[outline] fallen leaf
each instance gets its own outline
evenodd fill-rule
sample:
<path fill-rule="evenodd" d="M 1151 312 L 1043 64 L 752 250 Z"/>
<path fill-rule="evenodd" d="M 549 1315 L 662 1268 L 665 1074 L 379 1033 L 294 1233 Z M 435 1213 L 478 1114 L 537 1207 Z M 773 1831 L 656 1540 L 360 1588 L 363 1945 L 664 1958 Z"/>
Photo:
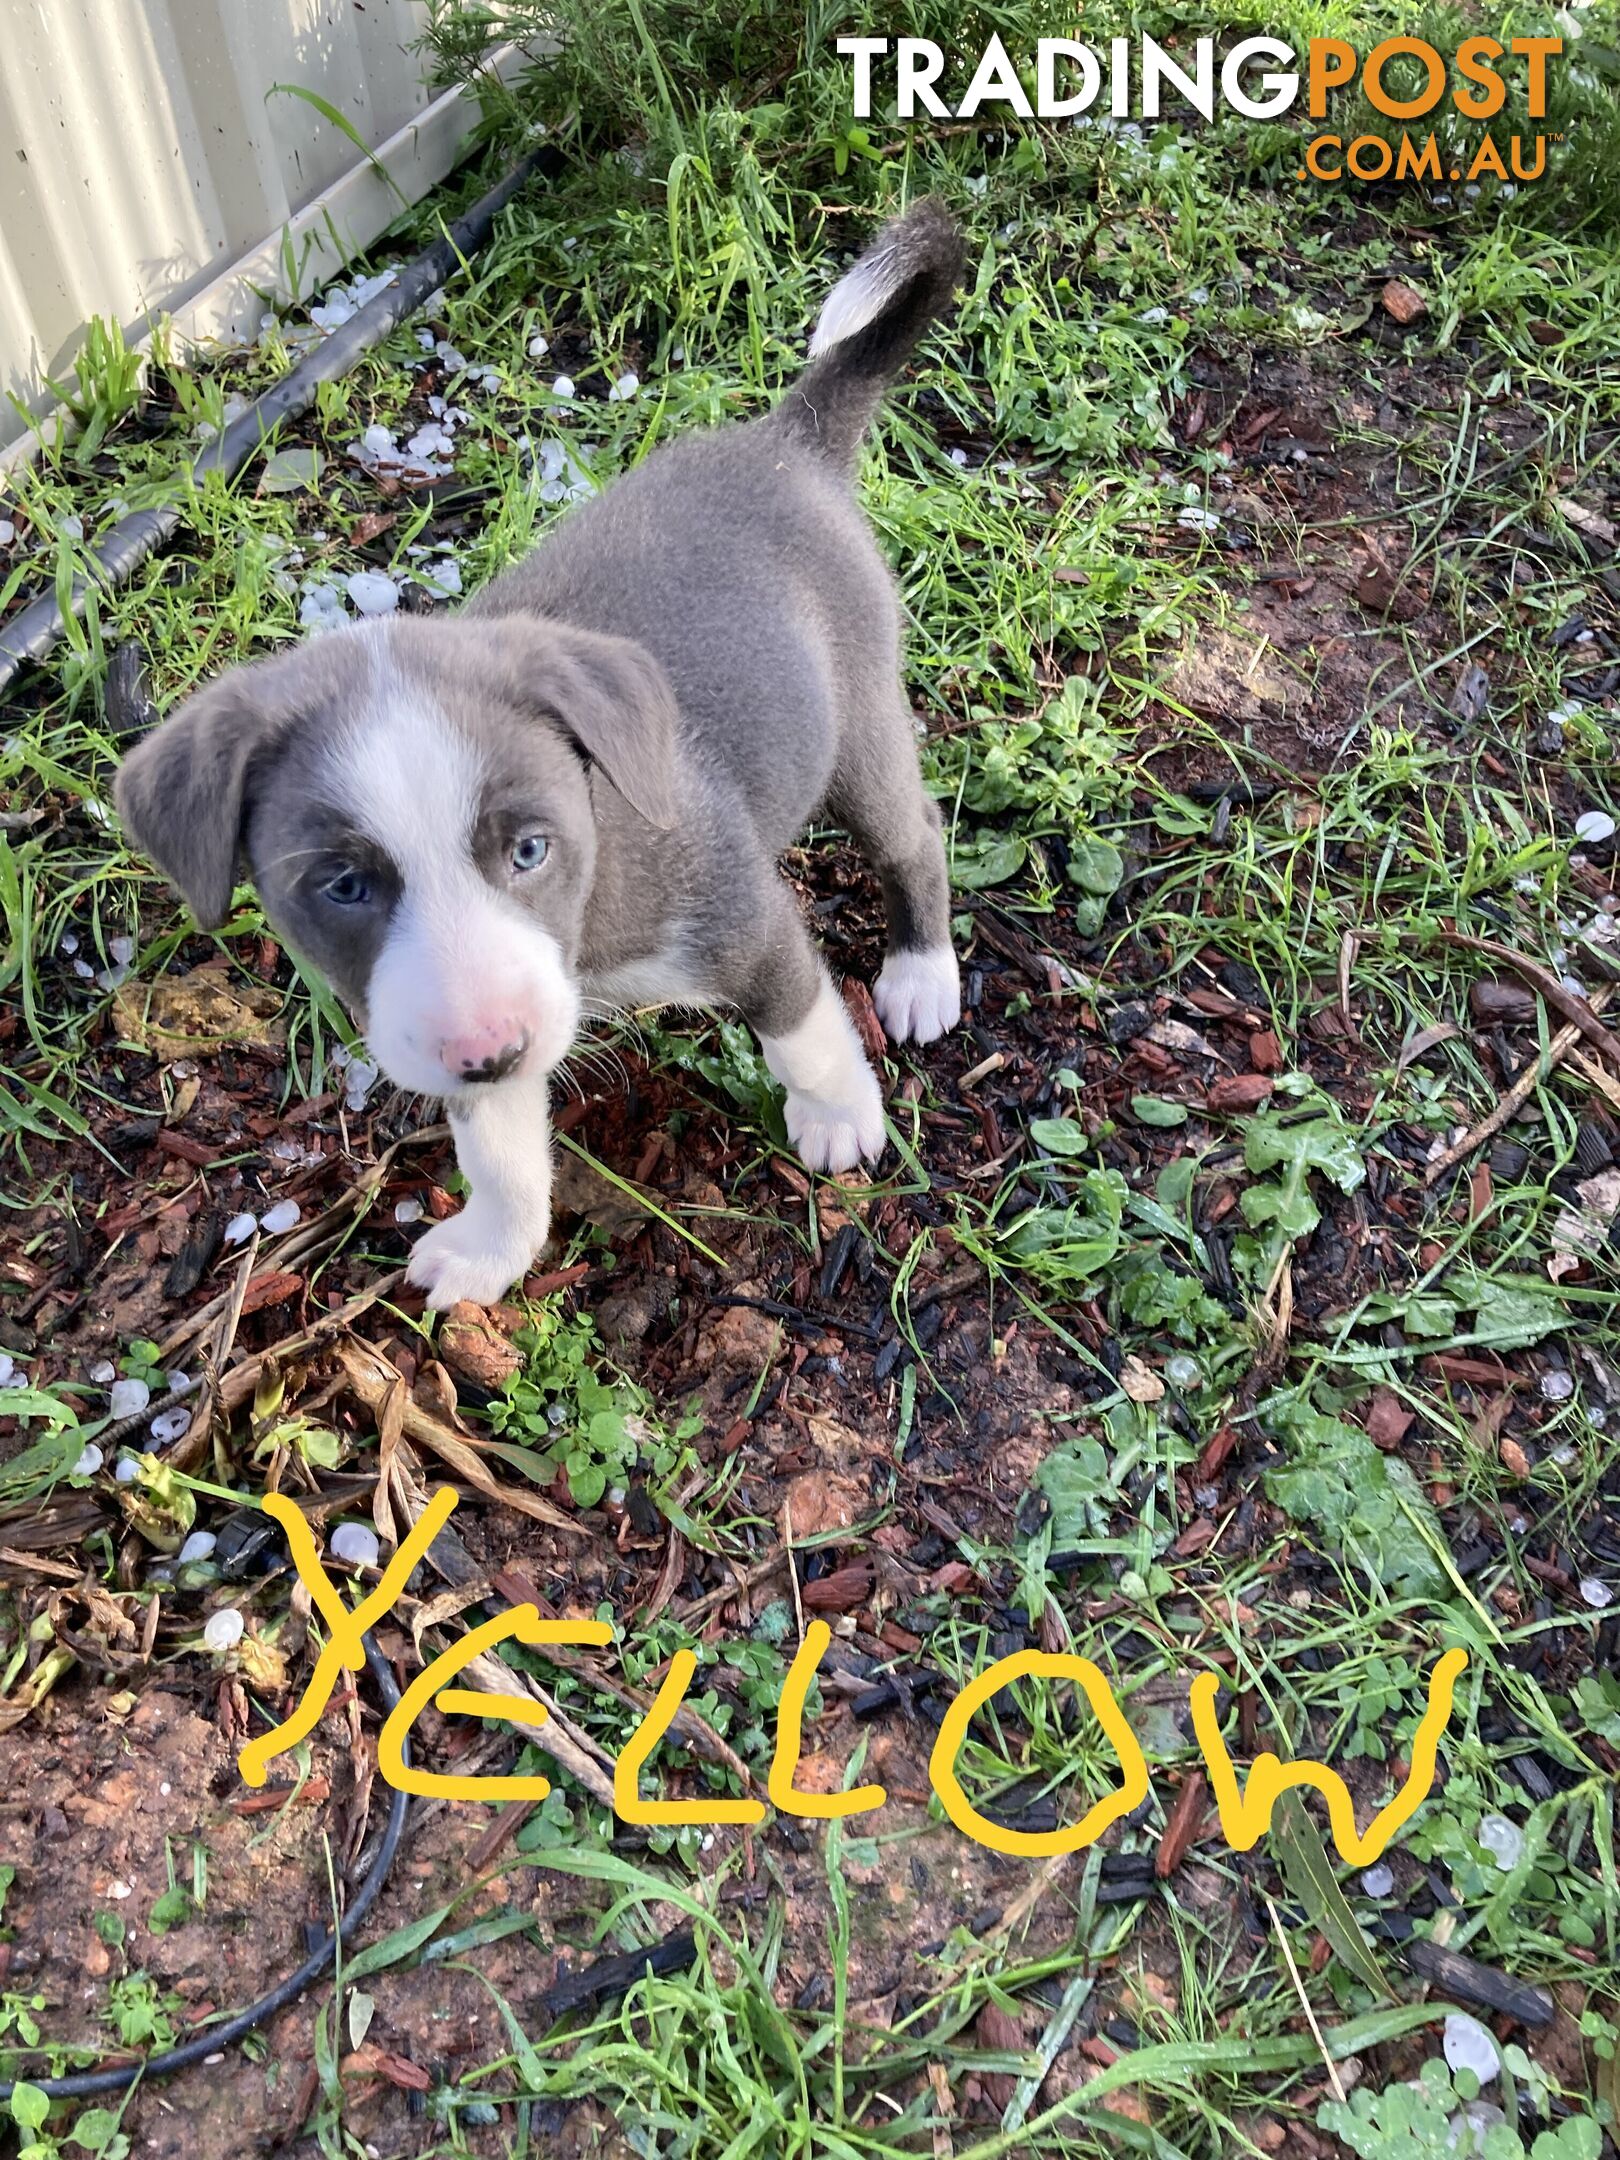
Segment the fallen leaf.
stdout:
<path fill-rule="evenodd" d="M 1380 1450 L 1390 1451 L 1399 1447 L 1415 1417 L 1415 1413 L 1404 1405 L 1390 1388 L 1381 1386 L 1374 1389 L 1368 1403 L 1366 1426 L 1368 1436 Z"/>
<path fill-rule="evenodd" d="M 1573 498 L 1555 493 L 1551 498 L 1552 505 L 1582 537 L 1605 549 L 1614 549 L 1617 541 L 1616 526 L 1606 517 Z"/>
<path fill-rule="evenodd" d="M 451 1307 L 441 1323 L 437 1340 L 443 1362 L 454 1374 L 492 1392 L 498 1392 L 507 1380 L 522 1368 L 522 1356 L 477 1305 L 461 1302 Z"/>
<path fill-rule="evenodd" d="M 1476 721 L 1488 710 L 1490 679 L 1484 668 L 1471 664 L 1461 670 L 1450 699 L 1450 709 L 1457 717 L 1466 722 Z"/>
<path fill-rule="evenodd" d="M 1248 1046 L 1251 1065 L 1256 1073 L 1267 1075 L 1275 1074 L 1282 1069 L 1283 1061 L 1280 1044 L 1274 1030 L 1261 1030 L 1250 1036 Z"/>
<path fill-rule="evenodd" d="M 1575 1189 L 1579 1206 L 1563 1208 L 1553 1224 L 1551 1235 L 1552 1254 L 1547 1263 L 1548 1275 L 1556 1282 L 1605 1250 L 1616 1216 L 1620 1214 L 1620 1168 L 1610 1169 L 1580 1183 Z"/>
<path fill-rule="evenodd" d="M 1133 1353 L 1124 1359 L 1120 1377 L 1120 1387 L 1130 1400 L 1139 1404 L 1156 1403 L 1164 1397 L 1166 1389 L 1164 1380 Z"/>
<path fill-rule="evenodd" d="M 113 995 L 113 1018 L 120 1040 L 168 1062 L 227 1045 L 280 1045 L 285 1039 L 280 996 L 268 988 L 229 980 L 216 967 L 204 966 L 177 977 L 165 976 L 122 984 Z"/>

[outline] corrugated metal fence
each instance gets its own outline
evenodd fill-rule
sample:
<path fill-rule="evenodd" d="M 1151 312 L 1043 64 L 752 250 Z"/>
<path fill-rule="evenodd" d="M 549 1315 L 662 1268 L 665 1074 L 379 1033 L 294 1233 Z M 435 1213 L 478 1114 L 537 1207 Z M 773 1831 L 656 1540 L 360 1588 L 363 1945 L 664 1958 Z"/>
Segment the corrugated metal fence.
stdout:
<path fill-rule="evenodd" d="M 370 240 L 397 213 L 400 198 L 307 98 L 274 89 L 282 84 L 313 93 L 341 112 L 413 200 L 451 168 L 477 114 L 468 95 L 433 96 L 411 44 L 425 26 L 421 0 L 2 0 L 0 19 L 0 387 L 37 411 L 48 402 L 44 376 L 70 376 L 73 355 L 91 315 L 118 319 L 134 340 L 157 314 L 174 313 L 190 335 L 242 334 L 263 309 L 253 287 L 274 288 L 289 229 L 304 288 L 337 270 L 342 254 Z M 7 401 L 0 411 L 0 445 L 26 431 Z M 207 303 L 187 321 L 185 303 L 206 290 Z"/>

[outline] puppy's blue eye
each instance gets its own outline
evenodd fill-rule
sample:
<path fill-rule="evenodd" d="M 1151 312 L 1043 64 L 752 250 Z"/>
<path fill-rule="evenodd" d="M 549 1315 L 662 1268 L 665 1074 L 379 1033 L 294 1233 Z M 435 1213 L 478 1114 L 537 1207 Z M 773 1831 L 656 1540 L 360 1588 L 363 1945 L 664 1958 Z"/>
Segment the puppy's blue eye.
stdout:
<path fill-rule="evenodd" d="M 355 906 L 363 904 L 370 899 L 370 888 L 364 877 L 354 870 L 344 870 L 329 880 L 322 889 L 325 897 L 338 906 Z"/>
<path fill-rule="evenodd" d="M 515 872 L 531 871 L 539 867 L 546 859 L 549 849 L 549 842 L 545 836 L 538 834 L 528 834 L 517 840 L 511 851 L 511 866 Z"/>

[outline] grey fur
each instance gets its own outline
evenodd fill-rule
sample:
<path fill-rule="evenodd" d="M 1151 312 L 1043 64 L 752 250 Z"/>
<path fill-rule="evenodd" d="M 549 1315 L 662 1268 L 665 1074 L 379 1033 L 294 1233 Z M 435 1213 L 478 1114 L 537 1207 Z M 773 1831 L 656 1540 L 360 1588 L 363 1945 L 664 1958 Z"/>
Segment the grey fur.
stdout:
<path fill-rule="evenodd" d="M 238 855 L 245 856 L 273 924 L 364 1016 L 369 976 L 393 906 L 388 862 L 366 863 L 349 806 L 322 795 L 322 746 L 368 696 L 379 661 L 482 751 L 488 774 L 472 847 L 486 877 L 550 929 L 586 991 L 612 1001 L 650 969 L 676 967 L 684 1002 L 730 1002 L 767 1038 L 786 1036 L 809 1013 L 825 974 L 775 862 L 820 809 L 851 831 L 882 877 L 892 954 L 948 947 L 948 884 L 938 814 L 921 785 L 900 662 L 900 615 L 892 582 L 850 489 L 854 452 L 884 386 L 954 289 L 961 244 L 945 212 L 923 202 L 877 239 L 852 333 L 824 347 L 770 415 L 676 441 L 565 518 L 536 551 L 496 578 L 450 620 L 398 619 L 332 634 L 228 676 L 196 697 L 128 757 L 116 790 L 127 832 L 177 882 L 205 924 L 224 918 Z M 513 823 L 542 817 L 552 850 L 544 877 L 513 884 L 503 854 Z M 357 852 L 378 893 L 372 907 L 339 913 L 322 901 L 319 878 Z"/>

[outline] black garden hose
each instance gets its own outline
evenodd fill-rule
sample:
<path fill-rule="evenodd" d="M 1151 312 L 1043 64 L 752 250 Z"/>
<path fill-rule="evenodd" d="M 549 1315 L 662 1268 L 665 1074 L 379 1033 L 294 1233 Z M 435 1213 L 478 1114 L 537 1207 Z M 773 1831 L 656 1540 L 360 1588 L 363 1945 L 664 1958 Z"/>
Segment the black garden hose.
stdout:
<path fill-rule="evenodd" d="M 136 2061 L 39 2080 L 23 2080 L 53 2100 L 87 2098 L 124 2089 L 138 2080 L 165 2077 L 202 2061 L 259 2026 L 290 2003 L 327 1970 L 340 1943 L 346 1948 L 353 1933 L 377 1900 L 388 1877 L 409 1815 L 410 1795 L 397 1788 L 392 1791 L 390 1811 L 378 1852 L 337 1928 L 293 1972 L 255 2002 L 176 2048 Z M 385 1658 L 368 1637 L 364 1645 L 367 1664 L 387 1714 L 397 1707 L 401 1697 Z M 0 2106 L 9 2101 L 16 2087 L 14 2082 L 0 2082 Z M 402 1758 L 407 1767 L 412 1759 L 408 1734 L 402 1742 Z"/>
<path fill-rule="evenodd" d="M 341 378 L 439 288 L 486 238 L 495 218 L 536 170 L 554 174 L 564 164 L 561 153 L 548 145 L 529 154 L 447 229 L 443 237 L 399 272 L 398 277 L 314 348 L 199 453 L 189 469 L 194 481 L 214 470 L 233 477 L 267 442 L 280 422 L 300 416 L 314 404 L 319 384 Z M 168 502 L 123 516 L 90 553 L 88 574 L 73 578 L 68 611 L 83 616 L 90 591 L 116 589 L 173 536 L 181 524 L 186 491 L 177 487 Z M 27 664 L 42 661 L 63 635 L 66 619 L 56 592 L 47 589 L 0 629 L 0 695 L 5 692 Z"/>

